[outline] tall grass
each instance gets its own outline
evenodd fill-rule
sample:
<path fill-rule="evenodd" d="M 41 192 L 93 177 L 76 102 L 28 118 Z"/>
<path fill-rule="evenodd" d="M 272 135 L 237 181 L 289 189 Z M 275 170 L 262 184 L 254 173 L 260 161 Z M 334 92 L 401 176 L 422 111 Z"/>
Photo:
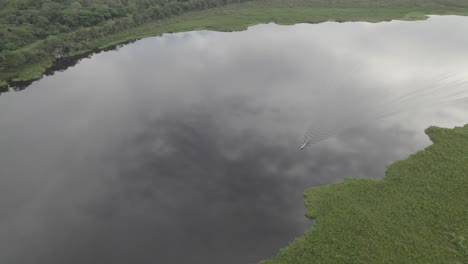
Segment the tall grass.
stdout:
<path fill-rule="evenodd" d="M 309 189 L 305 192 L 307 211 L 306 216 L 316 218 L 315 226 L 305 234 L 280 251 L 275 257 L 260 264 L 344 263 L 468 263 L 468 125 L 452 129 L 432 127 L 426 130 L 434 144 L 402 161 L 396 162 L 389 167 L 383 180 L 355 179 L 346 179 L 341 183 Z"/>

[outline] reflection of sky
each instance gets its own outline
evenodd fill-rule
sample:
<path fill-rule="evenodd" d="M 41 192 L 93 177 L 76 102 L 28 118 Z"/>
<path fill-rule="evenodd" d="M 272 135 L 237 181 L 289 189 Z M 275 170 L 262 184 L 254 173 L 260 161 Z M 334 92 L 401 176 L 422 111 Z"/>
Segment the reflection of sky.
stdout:
<path fill-rule="evenodd" d="M 438 108 L 422 107 L 381 120 L 364 123 L 303 151 L 297 151 L 307 127 L 331 126 L 338 122 L 363 121 L 358 114 L 380 100 L 378 94 L 363 96 L 362 89 L 380 83 L 389 83 L 393 93 L 401 94 L 415 85 L 424 85 L 441 73 L 466 70 L 468 53 L 467 17 L 434 17 L 427 21 L 379 23 L 325 23 L 317 25 L 302 24 L 293 26 L 260 25 L 243 32 L 223 33 L 204 31 L 175 34 L 141 40 L 115 51 L 98 54 L 68 70 L 43 79 L 22 92 L 4 94 L 0 99 L 0 263 L 251 263 L 270 256 L 294 237 L 303 233 L 311 224 L 305 219 L 302 193 L 305 188 L 336 182 L 345 177 L 382 178 L 386 165 L 430 144 L 423 131 L 429 125 L 453 126 L 468 123 L 468 104 L 464 102 Z"/>

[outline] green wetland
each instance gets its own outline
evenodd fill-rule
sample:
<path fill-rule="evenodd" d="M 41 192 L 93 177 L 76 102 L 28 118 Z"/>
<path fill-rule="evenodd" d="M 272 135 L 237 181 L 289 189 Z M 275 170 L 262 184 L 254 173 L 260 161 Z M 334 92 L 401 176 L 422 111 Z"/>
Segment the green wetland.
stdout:
<path fill-rule="evenodd" d="M 468 18 L 460 16 L 434 16 L 427 20 L 372 23 L 364 22 L 279 25 L 270 23 L 253 26 L 242 32 L 191 31 L 147 38 L 58 67 L 47 76 L 29 85 L 6 89 L 0 97 L 0 263 L 81 263 L 204 263 L 325 263 L 466 263 L 467 245 L 468 126 L 468 103 L 466 99 L 468 75 Z M 245 20 L 232 20 L 228 10 L 267 3 L 259 1 L 226 6 L 199 12 L 227 12 L 217 17 L 232 29 L 243 29 L 246 25 L 273 20 L 283 23 L 298 23 L 303 17 L 282 17 L 279 10 L 264 16 L 231 11 L 238 15 L 245 14 Z M 182 14 L 164 22 L 179 20 L 173 31 L 208 28 L 219 29 L 207 16 L 185 26 Z M 407 14 L 414 7 L 405 7 L 385 15 L 365 12 L 369 17 L 364 20 L 379 21 L 396 17 L 421 18 L 421 13 Z M 348 20 L 362 20 L 354 11 L 337 9 L 335 13 L 328 10 L 323 14 L 349 14 Z M 135 35 L 110 35 L 107 43 L 135 38 Z M 299 149 L 304 140 L 313 139 L 303 151 Z M 315 8 L 301 8 L 302 12 L 321 12 Z M 140 37 L 149 34 L 141 24 Z M 429 127 L 434 125 L 456 129 Z"/>

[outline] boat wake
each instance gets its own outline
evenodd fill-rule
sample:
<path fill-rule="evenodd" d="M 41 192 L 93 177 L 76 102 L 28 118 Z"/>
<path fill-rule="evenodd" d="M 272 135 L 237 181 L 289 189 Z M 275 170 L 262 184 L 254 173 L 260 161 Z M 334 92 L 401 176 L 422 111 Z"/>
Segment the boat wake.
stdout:
<path fill-rule="evenodd" d="M 381 119 L 401 113 L 429 107 L 438 107 L 468 98 L 468 78 L 460 72 L 451 72 L 431 77 L 421 81 L 407 80 L 404 85 L 399 86 L 391 82 L 381 81 L 377 82 L 373 81 L 355 81 L 336 83 L 331 82 L 323 89 L 331 89 L 334 91 L 333 96 L 341 96 L 338 91 L 352 91 L 353 95 L 348 99 L 355 102 L 343 108 L 339 105 L 334 106 L 334 108 L 319 109 L 320 114 L 326 122 L 319 122 L 309 126 L 304 135 L 300 149 L 304 149 L 325 140 L 338 135 L 348 129 L 358 127 L 379 119 Z M 332 113 L 326 113 L 329 109 L 333 109 Z"/>

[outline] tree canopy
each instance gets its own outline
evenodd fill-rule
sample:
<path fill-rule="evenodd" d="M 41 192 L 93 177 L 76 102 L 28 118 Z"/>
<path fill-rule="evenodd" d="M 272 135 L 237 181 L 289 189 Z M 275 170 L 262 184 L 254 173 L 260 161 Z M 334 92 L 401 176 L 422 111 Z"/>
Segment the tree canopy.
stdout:
<path fill-rule="evenodd" d="M 194 10 L 200 10 L 246 0 L 0 0 L 0 69 L 2 73 L 2 79 L 8 78 L 8 72 L 13 73 L 24 64 L 38 62 L 50 57 L 59 47 L 66 55 L 92 48 L 91 40 L 143 24 L 151 21 L 163 19 Z M 29 46 L 37 42 L 33 48 Z"/>

